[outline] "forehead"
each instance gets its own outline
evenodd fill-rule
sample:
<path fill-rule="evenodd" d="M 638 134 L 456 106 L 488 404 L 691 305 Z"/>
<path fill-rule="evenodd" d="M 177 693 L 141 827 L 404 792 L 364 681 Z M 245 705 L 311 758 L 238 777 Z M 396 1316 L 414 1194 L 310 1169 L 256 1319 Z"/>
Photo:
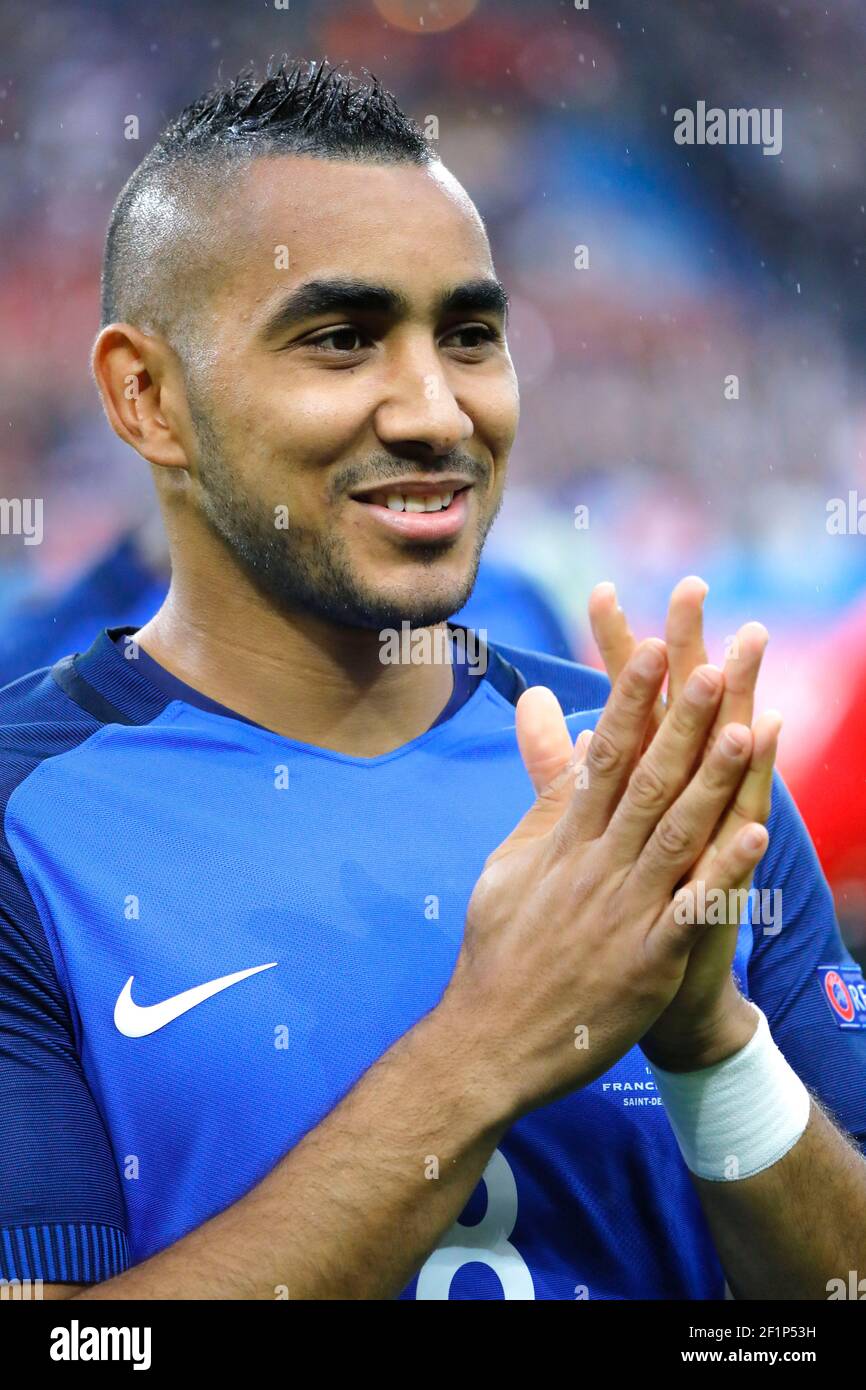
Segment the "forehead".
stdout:
<path fill-rule="evenodd" d="M 231 304 L 235 317 L 257 315 L 290 287 L 313 277 L 344 275 L 401 288 L 410 300 L 419 304 L 445 286 L 493 272 L 489 244 L 477 209 L 456 179 L 438 162 L 428 166 L 363 164 L 292 155 L 255 158 L 230 185 L 230 197 L 217 211 L 213 229 L 227 273 L 217 291 L 218 300 Z"/>

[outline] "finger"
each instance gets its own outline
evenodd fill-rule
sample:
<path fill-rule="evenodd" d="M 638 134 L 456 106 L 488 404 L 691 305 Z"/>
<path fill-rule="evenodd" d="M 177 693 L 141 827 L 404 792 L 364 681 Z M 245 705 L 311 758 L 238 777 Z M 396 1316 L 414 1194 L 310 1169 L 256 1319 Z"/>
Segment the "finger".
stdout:
<path fill-rule="evenodd" d="M 637 647 L 637 643 L 624 612 L 617 599 L 615 587 L 611 581 L 604 581 L 595 587 L 590 596 L 588 607 L 591 629 L 611 683 L 615 683 L 629 658 Z M 649 742 L 664 718 L 665 706 L 660 694 L 655 704 L 653 714 L 648 726 L 645 744 Z"/>
<path fill-rule="evenodd" d="M 725 895 L 737 891 L 742 881 L 750 879 L 768 846 L 769 836 L 765 826 L 755 823 L 742 828 L 728 846 L 715 857 L 710 876 L 704 879 L 695 877 L 676 893 L 670 907 L 659 922 L 651 929 L 647 942 L 648 951 L 663 957 L 678 959 L 695 945 L 705 931 L 714 929 L 707 924 L 705 905 L 717 897 L 719 890 Z M 730 900 L 730 908 L 723 915 L 739 923 L 740 911 L 739 896 Z"/>
<path fill-rule="evenodd" d="M 671 891 L 704 851 L 727 805 L 735 795 L 747 769 L 752 750 L 752 733 L 746 725 L 732 724 L 724 729 L 709 757 L 701 762 L 687 787 L 660 819 L 634 866 L 630 880 L 641 893 L 656 893 L 665 889 Z"/>
<path fill-rule="evenodd" d="M 595 586 L 588 601 L 588 611 L 591 629 L 611 683 L 615 683 L 637 645 L 623 610 L 618 603 L 615 587 L 612 582 L 606 581 Z"/>
<path fill-rule="evenodd" d="M 665 629 L 665 642 L 668 649 L 669 677 L 667 700 L 668 708 L 677 699 L 693 670 L 708 661 L 703 634 L 703 605 L 709 587 L 699 576 L 689 576 L 678 583 L 672 592 Z"/>
<path fill-rule="evenodd" d="M 663 643 L 658 639 L 648 639 L 640 644 L 623 669 L 600 716 L 586 754 L 586 785 L 577 789 L 558 827 L 562 848 L 597 837 L 603 832 L 618 801 L 633 766 L 640 754 L 649 720 L 666 673 L 666 657 Z"/>
<path fill-rule="evenodd" d="M 714 728 L 711 732 L 707 747 L 711 747 L 720 730 L 726 723 L 735 722 L 751 725 L 753 721 L 755 689 L 763 657 L 769 638 L 768 630 L 760 623 L 748 622 L 738 630 L 728 648 L 724 669 L 725 679 L 725 691 Z"/>
<path fill-rule="evenodd" d="M 770 813 L 774 767 L 782 721 L 782 715 L 774 709 L 763 713 L 753 726 L 753 747 L 748 769 L 738 789 L 736 798 L 723 817 L 717 831 L 694 870 L 696 878 L 706 876 L 716 855 L 734 840 L 747 825 L 754 822 L 766 824 Z"/>
<path fill-rule="evenodd" d="M 705 664 L 693 672 L 679 698 L 671 707 L 658 733 L 630 777 L 624 794 L 611 819 L 608 835 L 615 858 L 621 863 L 633 864 L 656 828 L 660 819 L 688 784 L 722 696 L 723 680 L 721 670 Z M 694 862 L 694 857 L 683 866 L 682 873 Z M 592 745 L 589 754 L 590 765 L 592 758 Z"/>
<path fill-rule="evenodd" d="M 517 702 L 515 718 L 518 745 L 524 765 L 537 794 L 541 793 L 557 776 L 570 760 L 574 752 L 573 742 L 557 697 L 547 687 L 535 686 L 524 691 Z"/>
<path fill-rule="evenodd" d="M 581 778 L 581 770 L 584 764 L 588 745 L 593 736 L 591 730 L 582 730 L 572 749 L 569 741 L 570 757 L 549 782 L 541 786 L 534 804 L 500 845 L 491 854 L 485 863 L 489 864 L 511 852 L 517 843 L 547 834 L 558 823 L 578 786 L 585 785 L 585 779 Z"/>

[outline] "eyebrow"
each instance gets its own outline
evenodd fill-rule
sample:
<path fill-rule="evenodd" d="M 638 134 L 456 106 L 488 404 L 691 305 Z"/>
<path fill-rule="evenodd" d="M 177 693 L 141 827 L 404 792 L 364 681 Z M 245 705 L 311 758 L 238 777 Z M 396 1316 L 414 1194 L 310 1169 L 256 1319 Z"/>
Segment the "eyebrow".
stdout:
<path fill-rule="evenodd" d="M 267 341 L 311 318 L 333 313 L 359 313 L 395 318 L 407 315 L 410 307 L 408 297 L 385 285 L 371 283 L 349 277 L 309 280 L 294 288 L 281 302 L 267 319 L 261 331 Z M 435 306 L 437 318 L 458 312 L 490 312 L 507 321 L 509 297 L 499 279 L 484 276 L 464 282 L 442 293 Z"/>

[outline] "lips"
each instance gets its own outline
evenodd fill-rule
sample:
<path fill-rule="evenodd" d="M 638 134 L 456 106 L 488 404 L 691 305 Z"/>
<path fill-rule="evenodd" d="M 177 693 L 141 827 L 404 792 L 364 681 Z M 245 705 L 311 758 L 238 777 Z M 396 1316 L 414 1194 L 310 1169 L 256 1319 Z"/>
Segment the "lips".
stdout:
<path fill-rule="evenodd" d="M 352 499 L 358 506 L 358 515 L 365 517 L 372 524 L 386 528 L 396 535 L 409 540 L 430 541 L 453 538 L 462 530 L 468 517 L 471 485 L 464 482 L 458 485 L 447 506 L 442 506 L 441 501 L 449 495 L 442 480 L 435 491 L 430 483 L 408 485 L 388 484 Z M 439 505 L 428 508 L 426 503 L 435 498 L 441 499 Z"/>

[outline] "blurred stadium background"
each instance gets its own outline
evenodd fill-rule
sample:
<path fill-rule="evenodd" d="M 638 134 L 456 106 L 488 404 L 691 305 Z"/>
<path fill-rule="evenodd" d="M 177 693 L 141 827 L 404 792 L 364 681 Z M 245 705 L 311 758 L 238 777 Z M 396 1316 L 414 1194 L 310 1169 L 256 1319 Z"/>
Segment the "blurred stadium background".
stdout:
<path fill-rule="evenodd" d="M 0 14 L 0 189 L 2 353 L 0 364 L 0 497 L 43 497 L 46 535 L 39 546 L 0 536 L 0 680 L 30 614 L 55 623 L 63 595 L 131 528 L 153 547 L 149 470 L 116 440 L 101 417 L 86 360 L 98 322 L 98 275 L 105 225 L 116 194 L 166 119 L 218 76 L 284 53 L 329 59 L 376 73 L 420 122 L 437 117 L 439 152 L 474 197 L 488 225 L 498 272 L 513 295 L 510 345 L 521 381 L 523 411 L 506 506 L 489 542 L 492 560 L 535 581 L 553 607 L 574 654 L 597 665 L 584 613 L 592 584 L 612 578 L 640 636 L 660 631 L 669 590 L 680 576 L 696 571 L 709 582 L 710 659 L 720 660 L 725 637 L 753 616 L 772 631 L 759 696 L 785 713 L 780 764 L 811 828 L 854 953 L 866 957 L 866 535 L 828 535 L 827 501 L 866 491 L 866 297 L 866 182 L 864 176 L 866 9 L 854 0 L 819 7 L 800 0 L 592 0 L 585 11 L 569 0 L 287 0 L 101 0 L 67 0 L 62 6 L 7 0 Z M 753 146 L 677 147 L 672 113 L 699 100 L 711 105 L 783 108 L 783 150 L 773 158 Z M 118 590 L 116 621 L 143 621 Z M 724 399 L 727 375 L 739 376 L 739 400 Z M 577 245 L 589 247 L 589 268 L 574 268 Z M 574 526 L 578 506 L 589 508 L 589 526 Z"/>

